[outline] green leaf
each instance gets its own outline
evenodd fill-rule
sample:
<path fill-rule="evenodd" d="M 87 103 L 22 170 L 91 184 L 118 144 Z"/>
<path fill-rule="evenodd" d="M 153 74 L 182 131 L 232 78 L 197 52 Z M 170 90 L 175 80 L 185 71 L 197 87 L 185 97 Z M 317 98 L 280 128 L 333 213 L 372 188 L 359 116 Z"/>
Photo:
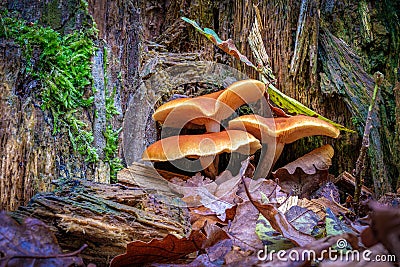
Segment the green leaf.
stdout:
<path fill-rule="evenodd" d="M 301 103 L 294 99 L 286 95 L 280 91 L 274 86 L 270 83 L 267 90 L 271 100 L 277 105 L 285 110 L 289 113 L 294 114 L 301 114 L 316 117 L 327 122 L 331 124 L 340 130 L 355 133 L 355 131 L 349 129 L 341 125 L 330 120 L 310 109 Z M 268 82 L 263 78 L 263 82 L 268 84 Z"/>
<path fill-rule="evenodd" d="M 262 242 L 263 244 L 264 245 L 268 247 L 268 250 L 283 250 L 288 249 L 294 247 L 294 244 L 288 239 L 272 228 L 271 224 L 269 222 L 264 216 L 260 214 L 256 224 L 256 226 L 255 230 L 258 237 Z"/>
<path fill-rule="evenodd" d="M 327 236 L 331 236 L 338 235 L 346 233 L 350 233 L 355 234 L 353 230 L 351 229 L 338 218 L 336 216 L 331 210 L 330 208 L 326 208 L 326 216 L 325 220 L 326 226 L 326 232 Z"/>

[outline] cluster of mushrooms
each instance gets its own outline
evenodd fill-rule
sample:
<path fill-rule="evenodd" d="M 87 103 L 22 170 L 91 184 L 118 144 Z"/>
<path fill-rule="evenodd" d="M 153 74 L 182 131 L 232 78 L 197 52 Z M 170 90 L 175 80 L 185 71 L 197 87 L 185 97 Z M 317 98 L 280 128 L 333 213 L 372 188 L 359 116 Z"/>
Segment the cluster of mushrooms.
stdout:
<path fill-rule="evenodd" d="M 227 119 L 239 108 L 244 104 L 255 103 L 263 97 L 266 89 L 264 83 L 250 79 L 235 82 L 223 90 L 213 93 L 191 98 L 181 98 L 170 101 L 159 107 L 153 115 L 153 119 L 168 127 L 177 128 L 198 126 L 205 127 L 207 133 L 191 135 L 175 135 L 164 138 L 147 147 L 142 156 L 142 160 L 157 162 L 178 160 L 184 158 L 195 159 L 199 160 L 206 176 L 214 179 L 218 174 L 218 155 L 222 153 L 239 153 L 245 155 L 251 155 L 263 147 L 270 145 L 272 139 L 275 147 L 266 156 L 267 160 L 260 160 L 258 164 L 274 164 L 280 155 L 285 144 L 291 143 L 301 138 L 316 135 L 322 135 L 337 138 L 340 132 L 336 127 L 320 119 L 308 116 L 300 115 L 284 117 L 266 118 L 256 114 L 239 116 L 229 121 L 227 127 L 221 131 L 221 121 Z"/>

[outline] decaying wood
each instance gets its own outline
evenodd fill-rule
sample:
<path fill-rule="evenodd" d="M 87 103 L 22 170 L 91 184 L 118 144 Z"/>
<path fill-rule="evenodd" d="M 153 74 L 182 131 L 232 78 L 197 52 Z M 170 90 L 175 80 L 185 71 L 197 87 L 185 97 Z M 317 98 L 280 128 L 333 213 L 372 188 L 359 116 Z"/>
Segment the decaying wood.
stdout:
<path fill-rule="evenodd" d="M 349 194 L 350 194 L 354 193 L 355 189 L 356 182 L 354 176 L 347 172 L 342 172 L 336 179 L 335 177 L 334 183 L 343 191 Z M 369 188 L 364 185 L 362 185 L 361 190 L 362 194 L 371 196 L 373 193 Z"/>
<path fill-rule="evenodd" d="M 39 190 L 47 190 L 51 189 L 50 182 L 57 175 L 56 166 L 57 159 L 64 162 L 60 162 L 59 166 L 64 168 L 64 173 L 59 175 L 65 175 L 70 169 L 64 166 L 65 161 L 73 160 L 73 155 L 68 159 L 62 159 L 61 156 L 57 157 L 58 153 L 64 150 L 65 146 L 55 144 L 64 142 L 60 138 L 51 136 L 52 128 L 45 121 L 49 119 L 32 97 L 33 91 L 37 89 L 38 82 L 29 77 L 25 77 L 20 69 L 22 65 L 22 50 L 12 42 L 0 40 L 0 210 L 10 210 L 15 209 L 20 205 L 26 204 L 35 192 Z M 82 165 L 71 163 L 78 169 Z"/>
<path fill-rule="evenodd" d="M 366 73 L 360 62 L 360 59 L 354 51 L 345 43 L 331 34 L 327 29 L 323 29 L 320 36 L 321 46 L 321 55 L 323 62 L 323 67 L 325 75 L 325 79 L 329 80 L 330 87 L 322 88 L 329 91 L 333 90 L 342 96 L 353 116 L 362 120 L 366 121 L 370 99 L 372 97 L 374 85 L 372 77 Z M 370 132 L 371 142 L 369 149 L 375 193 L 379 196 L 391 190 L 385 163 L 384 159 L 383 144 L 379 131 L 386 122 L 376 112 L 372 114 L 372 128 Z M 364 132 L 363 122 L 358 125 L 359 132 Z M 378 95 L 378 102 L 381 97 Z"/>
<path fill-rule="evenodd" d="M 368 110 L 367 118 L 365 124 L 364 132 L 363 136 L 362 145 L 358 159 L 357 158 L 355 169 L 353 170 L 353 174 L 355 178 L 355 184 L 354 201 L 356 205 L 360 205 L 359 204 L 361 193 L 361 189 L 364 182 L 364 178 L 362 173 L 365 169 L 365 163 L 368 149 L 370 141 L 369 142 L 370 137 L 370 133 L 372 126 L 372 114 L 374 111 L 377 95 L 382 82 L 384 78 L 383 74 L 379 72 L 374 73 L 375 82 L 375 86 Z"/>
<path fill-rule="evenodd" d="M 28 216 L 37 218 L 45 222 L 55 233 L 62 248 L 71 251 L 78 249 L 84 244 L 88 244 L 88 248 L 82 253 L 82 257 L 89 262 L 93 262 L 102 266 L 106 265 L 112 257 L 125 252 L 126 246 L 129 242 L 136 240 L 149 241 L 154 238 L 161 238 L 170 233 L 183 237 L 189 230 L 187 209 L 177 206 L 181 203 L 179 198 L 162 194 L 130 184 L 125 180 L 125 185 L 117 184 L 111 185 L 95 183 L 89 181 L 75 180 L 67 182 L 59 181 L 58 189 L 54 192 L 37 194 L 27 206 L 22 206 L 11 215 L 19 221 Z M 152 172 L 152 168 L 141 165 L 130 167 L 130 172 L 134 172 L 134 177 L 143 179 Z M 122 179 L 128 173 L 124 170 L 118 175 Z"/>

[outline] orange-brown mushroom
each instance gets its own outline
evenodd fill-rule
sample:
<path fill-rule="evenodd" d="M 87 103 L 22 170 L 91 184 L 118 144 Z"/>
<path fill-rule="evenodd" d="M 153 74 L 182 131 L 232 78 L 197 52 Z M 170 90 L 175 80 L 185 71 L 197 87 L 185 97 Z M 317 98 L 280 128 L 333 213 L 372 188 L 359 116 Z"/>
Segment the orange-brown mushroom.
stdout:
<path fill-rule="evenodd" d="M 208 94 L 193 98 L 183 98 L 170 101 L 159 107 L 153 114 L 153 119 L 162 123 L 167 127 L 177 128 L 180 129 L 189 125 L 205 126 L 207 132 L 220 132 L 220 122 L 233 114 L 236 109 L 245 104 L 251 103 L 255 102 L 263 97 L 265 92 L 265 84 L 257 80 L 248 79 L 235 82 L 223 90 L 214 93 Z M 219 157 L 215 156 L 214 163 L 215 172 L 218 172 Z"/>
<path fill-rule="evenodd" d="M 153 113 L 153 119 L 162 123 L 164 123 L 169 127 L 176 127 L 181 128 L 185 124 L 190 122 L 190 123 L 198 125 L 205 125 L 207 132 L 218 132 L 220 129 L 220 121 L 228 117 L 238 108 L 244 104 L 255 102 L 263 97 L 265 90 L 265 84 L 259 81 L 250 79 L 235 82 L 225 89 L 217 92 L 193 98 L 182 98 L 173 100 L 162 105 Z"/>
<path fill-rule="evenodd" d="M 300 115 L 289 117 L 265 118 L 258 115 L 244 115 L 230 121 L 228 129 L 244 130 L 250 133 L 260 140 L 263 144 L 270 142 L 275 138 L 275 154 L 273 158 L 272 164 L 274 164 L 282 152 L 284 145 L 295 141 L 301 138 L 309 136 L 320 135 L 336 138 L 339 136 L 340 132 L 336 127 L 329 123 L 317 118 L 308 116 Z"/>
<path fill-rule="evenodd" d="M 154 143 L 147 148 L 142 155 L 142 159 L 148 161 L 172 161 L 186 157 L 189 158 L 199 158 L 202 166 L 209 175 L 213 176 L 213 170 L 207 170 L 208 167 L 213 168 L 213 158 L 217 155 L 226 152 L 228 153 L 235 152 L 248 155 L 254 154 L 261 146 L 259 140 L 252 135 L 246 132 L 238 130 L 229 130 L 220 132 L 209 133 L 198 135 L 185 135 L 173 136 L 162 139 Z"/>

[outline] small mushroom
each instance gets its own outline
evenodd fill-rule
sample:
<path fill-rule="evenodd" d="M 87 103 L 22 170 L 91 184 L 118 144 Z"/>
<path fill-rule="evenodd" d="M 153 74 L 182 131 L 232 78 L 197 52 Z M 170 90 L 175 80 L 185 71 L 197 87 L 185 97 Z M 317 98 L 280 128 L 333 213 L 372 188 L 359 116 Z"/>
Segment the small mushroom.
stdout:
<path fill-rule="evenodd" d="M 215 156 L 225 152 L 229 153 L 236 152 L 248 155 L 254 154 L 261 146 L 259 140 L 252 135 L 246 132 L 238 130 L 228 130 L 226 131 L 211 133 L 207 133 L 199 135 L 185 135 L 173 136 L 162 139 L 154 143 L 147 148 L 142 155 L 142 159 L 148 161 L 172 161 L 184 158 L 190 158 L 199 159 L 201 164 L 207 175 L 213 176 L 215 171 L 213 163 L 213 159 Z"/>
<path fill-rule="evenodd" d="M 193 98 L 182 98 L 173 100 L 166 103 L 161 106 L 154 112 L 153 117 L 154 120 L 164 123 L 169 127 L 182 127 L 187 123 L 205 126 L 207 132 L 220 132 L 220 121 L 228 117 L 238 108 L 244 104 L 255 102 L 264 96 L 265 88 L 265 84 L 259 81 L 250 79 L 235 82 L 223 90 L 214 93 L 208 94 Z"/>
<path fill-rule="evenodd" d="M 285 144 L 291 143 L 301 138 L 309 136 L 320 135 L 328 136 L 333 138 L 337 138 L 341 132 L 338 129 L 329 123 L 317 118 L 308 116 L 300 115 L 288 117 L 269 118 L 265 118 L 258 115 L 244 115 L 229 121 L 229 125 L 228 129 L 233 130 L 243 130 L 250 133 L 260 140 L 261 143 L 266 144 L 275 138 L 275 154 L 273 158 L 272 165 L 275 163 L 281 154 Z M 271 164 L 271 163 L 266 155 L 263 160 L 261 158 L 261 165 L 266 163 Z"/>

